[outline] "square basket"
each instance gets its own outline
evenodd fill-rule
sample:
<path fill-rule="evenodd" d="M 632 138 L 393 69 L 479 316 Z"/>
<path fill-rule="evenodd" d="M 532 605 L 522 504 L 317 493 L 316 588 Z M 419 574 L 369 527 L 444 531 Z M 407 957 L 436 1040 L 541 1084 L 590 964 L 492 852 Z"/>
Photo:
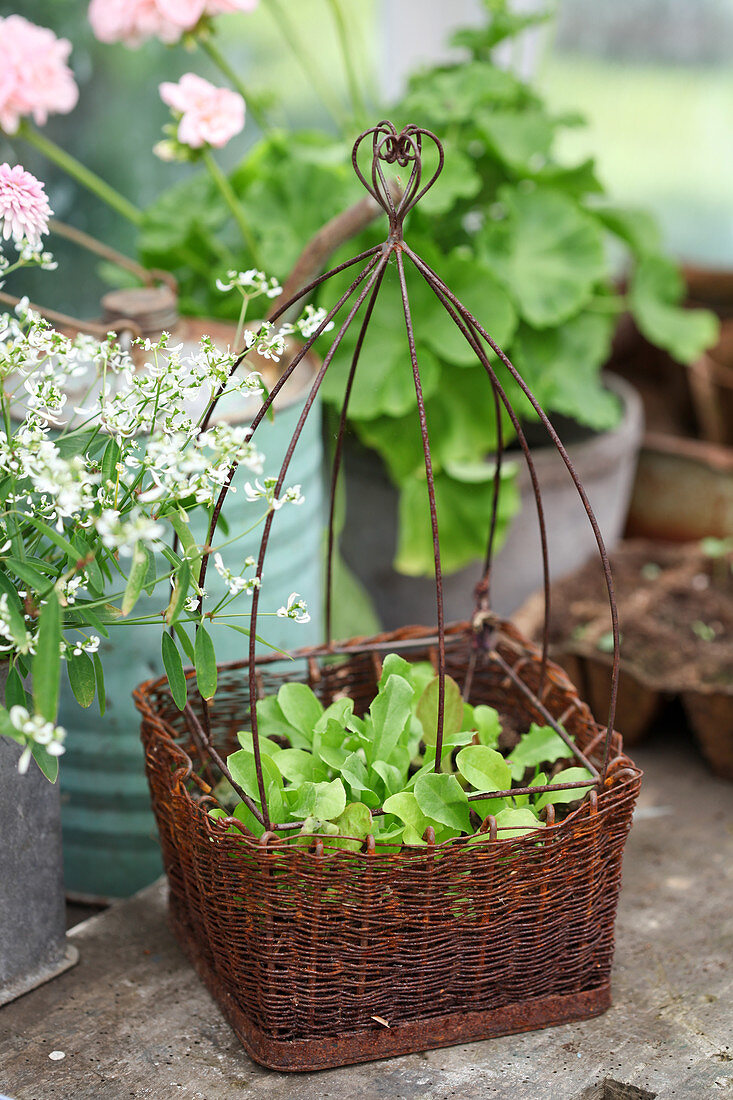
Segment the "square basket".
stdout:
<path fill-rule="evenodd" d="M 525 836 L 501 838 L 494 828 L 470 845 L 465 838 L 428 847 L 354 852 L 326 848 L 298 849 L 267 833 L 261 841 L 229 833 L 207 814 L 213 803 L 200 776 L 203 764 L 163 679 L 137 689 L 148 775 L 170 888 L 170 915 L 176 936 L 252 1058 L 277 1070 L 314 1070 L 439 1047 L 591 1017 L 609 1008 L 615 920 L 623 851 L 642 774 L 622 752 L 621 736 L 614 732 L 604 788 L 590 793 L 565 819 Z M 347 693 L 362 714 L 376 692 L 383 655 L 396 650 L 409 660 L 436 660 L 435 633 L 412 627 L 330 648 L 303 650 L 288 664 L 269 656 L 258 662 L 261 694 L 274 693 L 285 680 L 307 681 L 326 704 Z M 598 767 L 604 738 L 564 672 L 550 662 L 541 688 L 541 655 L 510 623 L 498 622 L 494 648 Z M 480 654 L 473 670 L 469 702 L 496 706 L 506 728 L 520 730 L 543 717 L 489 654 Z M 223 753 L 237 748 L 236 732 L 249 724 L 247 664 L 221 666 L 216 700 L 210 712 L 212 738 Z M 461 686 L 476 648 L 469 624 L 456 624 L 446 631 L 446 670 Z"/>

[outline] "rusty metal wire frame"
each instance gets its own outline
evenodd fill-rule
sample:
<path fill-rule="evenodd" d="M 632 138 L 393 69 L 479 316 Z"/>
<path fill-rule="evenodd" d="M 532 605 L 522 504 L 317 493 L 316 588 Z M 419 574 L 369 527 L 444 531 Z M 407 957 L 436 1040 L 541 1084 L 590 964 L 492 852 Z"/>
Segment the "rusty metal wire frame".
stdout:
<path fill-rule="evenodd" d="M 535 498 L 541 544 L 545 614 L 539 682 L 536 692 L 507 665 L 503 670 L 518 692 L 523 693 L 591 773 L 599 790 L 606 777 L 615 716 L 619 668 L 619 634 L 617 610 L 608 556 L 595 515 L 573 464 L 558 435 L 524 379 L 478 320 L 468 311 L 429 265 L 413 252 L 403 237 L 404 219 L 437 180 L 444 164 L 443 145 L 433 132 L 411 125 L 398 132 L 386 119 L 359 135 L 353 147 L 352 163 L 359 180 L 388 216 L 389 230 L 386 241 L 319 276 L 271 313 L 272 324 L 335 275 L 362 262 L 364 266 L 312 335 L 298 350 L 250 424 L 252 436 L 277 396 L 304 357 L 345 306 L 349 308 L 313 382 L 279 472 L 275 493 L 280 496 L 296 445 L 325 376 L 351 324 L 367 302 L 349 372 L 339 424 L 331 482 L 327 548 L 326 623 L 328 644 L 331 640 L 335 502 L 351 393 L 363 344 L 388 263 L 396 262 L 422 442 L 432 535 L 436 593 L 439 694 L 435 770 L 439 770 L 442 756 L 445 695 L 445 625 L 439 532 L 429 435 L 405 269 L 406 257 L 453 320 L 485 370 L 492 395 L 497 426 L 494 493 L 483 572 L 476 589 L 476 607 L 473 621 L 474 641 L 463 691 L 468 698 L 478 661 L 483 657 L 502 662 L 496 651 L 490 606 L 490 579 L 497 524 L 497 505 L 504 446 L 501 409 L 506 411 L 526 461 Z M 494 353 L 533 406 L 564 463 L 580 497 L 598 545 L 610 602 L 613 642 L 612 680 L 603 754 L 598 766 L 585 756 L 555 717 L 543 706 L 542 695 L 548 662 L 550 587 L 546 523 L 536 468 L 520 422 L 488 356 Z M 234 783 L 235 789 L 267 831 L 288 828 L 270 821 L 260 751 L 256 707 L 251 710 L 253 746 L 261 812 L 254 801 Z M 225 765 L 212 743 L 208 705 L 204 704 L 200 719 L 189 706 L 186 712 L 193 738 L 231 781 Z M 248 658 L 249 686 L 252 700 L 258 700 L 258 665 L 255 652 L 260 589 L 253 589 Z M 211 546 L 221 510 L 236 471 L 236 464 L 229 471 L 212 513 L 208 542 Z M 400 197 L 396 197 L 385 175 L 383 164 L 410 170 Z M 257 575 L 262 575 L 274 514 L 272 510 L 265 521 L 257 564 Z M 438 161 L 426 183 L 423 179 L 423 141 L 433 144 Z M 370 139 L 372 154 L 368 179 L 358 160 L 362 145 Z M 209 561 L 203 556 L 198 585 L 203 590 Z"/>
<path fill-rule="evenodd" d="M 162 678 L 137 689 L 147 769 L 170 889 L 171 918 L 176 935 L 248 1051 L 256 1060 L 279 1070 L 313 1070 L 586 1018 L 607 1009 L 622 855 L 641 778 L 613 733 L 605 781 L 559 822 L 549 806 L 544 827 L 522 837 L 507 835 L 488 814 L 473 837 L 439 844 L 428 833 L 426 846 L 399 849 L 368 841 L 363 850 L 350 852 L 330 847 L 334 838 L 316 836 L 309 847 L 294 847 L 280 832 L 268 831 L 257 841 L 236 818 L 214 821 L 207 811 L 216 804 L 198 773 L 205 759 Z M 564 671 L 549 660 L 543 668 L 540 649 L 524 640 L 514 626 L 491 616 L 496 659 L 476 662 L 469 701 L 497 706 L 504 723 L 520 730 L 543 715 L 531 698 L 542 688 L 543 708 L 571 733 L 583 754 L 600 769 L 604 738 Z M 286 681 L 307 682 L 325 705 L 347 693 L 361 715 L 373 700 L 385 655 L 393 651 L 437 665 L 439 639 L 417 626 L 375 637 L 296 651 L 287 665 L 270 654 L 257 659 L 259 689 L 271 695 Z M 248 721 L 252 707 L 245 660 L 219 667 L 219 684 L 211 715 L 212 736 L 221 757 L 237 747 L 236 731 Z M 448 625 L 444 640 L 447 672 L 464 688 L 472 646 L 471 623 Z M 506 667 L 530 688 L 527 694 L 517 691 Z M 203 701 L 191 705 L 202 718 Z"/>

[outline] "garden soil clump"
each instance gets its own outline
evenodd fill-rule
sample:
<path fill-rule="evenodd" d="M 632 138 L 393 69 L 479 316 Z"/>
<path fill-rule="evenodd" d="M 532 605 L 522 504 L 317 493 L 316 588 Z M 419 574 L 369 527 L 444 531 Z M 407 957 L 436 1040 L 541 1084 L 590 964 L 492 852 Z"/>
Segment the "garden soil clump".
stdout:
<path fill-rule="evenodd" d="M 622 663 L 631 665 L 647 682 L 662 684 L 669 690 L 693 689 L 697 687 L 733 689 L 733 574 L 727 560 L 705 557 L 697 545 L 680 547 L 632 541 L 613 554 L 611 561 L 619 609 Z M 610 645 L 610 614 L 604 580 L 594 563 L 553 586 L 550 640 L 554 649 L 569 649 L 576 653 L 609 653 Z"/>

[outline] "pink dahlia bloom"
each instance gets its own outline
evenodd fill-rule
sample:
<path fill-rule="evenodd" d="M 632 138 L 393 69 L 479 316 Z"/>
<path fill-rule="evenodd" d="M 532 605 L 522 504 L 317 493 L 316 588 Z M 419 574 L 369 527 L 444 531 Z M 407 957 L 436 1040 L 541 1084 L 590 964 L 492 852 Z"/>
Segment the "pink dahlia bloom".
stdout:
<path fill-rule="evenodd" d="M 121 41 L 132 48 L 153 37 L 169 44 L 177 42 L 185 32 L 193 29 L 203 17 L 238 11 L 251 12 L 257 5 L 259 0 L 90 0 L 89 17 L 94 34 L 99 40 L 109 43 Z"/>
<path fill-rule="evenodd" d="M 44 125 L 49 113 L 68 113 L 77 104 L 78 90 L 73 74 L 66 63 L 72 47 L 67 39 L 58 39 L 51 30 L 36 25 L 19 15 L 12 15 L 0 20 L 0 128 L 11 134 L 17 131 L 21 118 L 31 115 L 37 124 Z"/>
<path fill-rule="evenodd" d="M 207 145 L 220 148 L 243 129 L 245 118 L 245 102 L 241 95 L 224 88 L 219 88 L 193 73 L 186 73 L 178 84 L 167 82 L 161 84 L 159 88 L 162 100 L 180 117 L 177 135 L 178 141 L 195 149 Z"/>
<path fill-rule="evenodd" d="M 48 221 L 52 214 L 43 184 L 21 166 L 12 166 L 4 162 L 0 167 L 0 226 L 4 240 L 12 238 L 16 244 L 20 244 L 25 238 L 33 248 L 40 248 L 42 234 L 48 233 Z"/>

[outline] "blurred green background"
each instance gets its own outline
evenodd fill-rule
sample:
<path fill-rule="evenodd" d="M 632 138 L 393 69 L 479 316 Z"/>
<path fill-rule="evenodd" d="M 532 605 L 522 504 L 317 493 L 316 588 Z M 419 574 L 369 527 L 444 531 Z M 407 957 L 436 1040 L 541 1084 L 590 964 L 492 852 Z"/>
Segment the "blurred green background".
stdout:
<path fill-rule="evenodd" d="M 569 158 L 593 154 L 601 176 L 615 199 L 652 210 L 659 217 L 668 247 L 678 258 L 733 267 L 733 68 L 733 0 L 616 0 L 611 6 L 580 0 L 559 0 L 553 20 L 535 32 L 523 56 L 505 58 L 537 81 L 551 108 L 583 112 L 589 125 L 566 132 L 561 149 Z M 160 162 L 150 153 L 169 114 L 157 95 L 157 84 L 192 69 L 222 84 L 205 55 L 149 42 L 135 50 L 97 43 L 88 29 L 85 0 L 1 0 L 0 16 L 16 12 L 69 38 L 74 44 L 71 63 L 80 86 L 80 103 L 70 115 L 51 119 L 45 132 L 142 207 L 189 168 Z M 440 37 L 448 19 L 455 25 L 480 16 L 480 0 L 462 0 L 448 6 L 441 0 L 348 0 L 349 17 L 358 23 L 358 65 L 376 100 L 376 87 L 398 88 L 404 66 L 419 50 L 412 39 L 426 43 L 422 57 L 431 56 L 431 26 Z M 277 91 L 281 121 L 295 127 L 331 127 L 328 116 L 282 42 L 266 0 L 253 15 L 222 17 L 219 36 L 229 59 L 247 84 L 259 92 Z M 133 229 L 23 144 L 0 142 L 0 159 L 18 160 L 46 181 L 56 215 L 132 254 L 135 248 Z M 69 279 L 32 271 L 17 280 L 13 289 L 80 316 L 94 316 L 104 285 L 97 260 L 56 239 L 51 244 Z M 283 0 L 297 28 L 302 45 L 317 56 L 339 98 L 347 98 L 332 21 L 324 0 Z M 258 135 L 252 120 L 220 156 L 225 165 L 236 161 Z M 517 7 L 540 7 L 520 0 Z"/>

